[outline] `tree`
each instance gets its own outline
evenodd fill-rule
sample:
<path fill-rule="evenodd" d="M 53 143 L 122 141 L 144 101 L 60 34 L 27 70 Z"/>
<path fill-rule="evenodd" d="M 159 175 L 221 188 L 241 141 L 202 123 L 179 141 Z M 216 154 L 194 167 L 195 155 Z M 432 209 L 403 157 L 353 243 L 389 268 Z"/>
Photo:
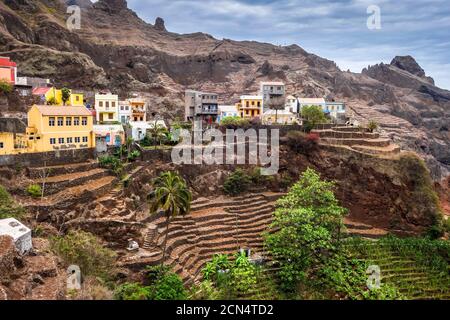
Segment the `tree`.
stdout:
<path fill-rule="evenodd" d="M 14 218 L 19 219 L 24 215 L 25 211 L 20 205 L 18 205 L 4 187 L 0 185 L 0 219 L 9 218 Z"/>
<path fill-rule="evenodd" d="M 66 103 L 69 99 L 71 95 L 71 93 L 70 89 L 69 89 L 65 87 L 64 88 L 63 87 L 61 91 L 62 93 L 62 98 L 61 98 L 63 102 L 63 105 L 67 104 Z"/>
<path fill-rule="evenodd" d="M 284 96 L 279 96 L 281 97 L 273 97 L 269 99 L 268 104 L 269 109 L 275 110 L 275 123 L 277 123 L 278 114 L 278 110 L 283 110 L 285 107 L 286 102 Z"/>
<path fill-rule="evenodd" d="M 0 79 L 0 93 L 6 94 L 11 93 L 13 88 L 11 84 L 7 81 L 3 79 Z"/>
<path fill-rule="evenodd" d="M 333 192 L 334 183 L 321 180 L 319 174 L 309 167 L 302 175 L 297 183 L 293 185 L 288 194 L 277 201 L 277 208 L 274 214 L 274 220 L 265 236 L 265 242 L 274 259 L 280 266 L 279 274 L 286 290 L 291 290 L 297 282 L 305 278 L 309 272 L 315 272 L 314 266 L 319 266 L 335 248 L 340 238 L 340 231 L 343 226 L 343 219 L 346 209 L 340 206 Z"/>
<path fill-rule="evenodd" d="M 163 264 L 165 260 L 168 232 L 171 219 L 177 216 L 182 215 L 182 216 L 188 214 L 190 210 L 190 204 L 192 199 L 192 195 L 185 181 L 178 173 L 171 171 L 161 173 L 154 181 L 153 184 L 155 188 L 153 192 L 149 195 L 150 205 L 150 214 L 154 214 L 159 210 L 163 210 L 166 220 L 166 229 L 163 247 L 163 255 L 161 264 Z"/>
<path fill-rule="evenodd" d="M 313 129 L 317 124 L 321 123 L 325 123 L 328 121 L 325 115 L 320 106 L 306 106 L 301 109 L 302 118 L 306 121 L 305 126 L 307 131 L 309 131 Z"/>
<path fill-rule="evenodd" d="M 369 122 L 367 128 L 368 128 L 370 132 L 374 132 L 379 127 L 378 123 L 373 120 L 372 120 L 370 121 Z"/>
<path fill-rule="evenodd" d="M 167 137 L 168 132 L 166 128 L 160 124 L 158 124 L 157 125 L 156 120 L 153 125 L 148 131 L 152 139 L 155 146 L 155 150 L 158 144 L 161 145 L 162 143 Z"/>

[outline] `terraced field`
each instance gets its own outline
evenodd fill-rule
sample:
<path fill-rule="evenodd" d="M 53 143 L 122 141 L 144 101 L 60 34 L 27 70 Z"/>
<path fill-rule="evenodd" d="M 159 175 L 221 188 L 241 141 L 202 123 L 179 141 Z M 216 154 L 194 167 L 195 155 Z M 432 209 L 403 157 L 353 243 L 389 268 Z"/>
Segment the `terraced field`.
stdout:
<path fill-rule="evenodd" d="M 365 244 L 354 247 L 352 249 L 357 257 L 371 265 L 379 265 L 381 272 L 381 282 L 390 284 L 397 288 L 402 295 L 404 299 L 439 299 L 450 300 L 450 266 L 447 260 L 447 271 L 438 268 L 431 265 L 428 266 L 418 260 L 414 254 L 406 253 L 401 250 L 394 250 L 389 246 L 380 241 L 375 241 L 371 243 L 365 242 Z M 445 264 L 444 259 L 440 262 Z"/>

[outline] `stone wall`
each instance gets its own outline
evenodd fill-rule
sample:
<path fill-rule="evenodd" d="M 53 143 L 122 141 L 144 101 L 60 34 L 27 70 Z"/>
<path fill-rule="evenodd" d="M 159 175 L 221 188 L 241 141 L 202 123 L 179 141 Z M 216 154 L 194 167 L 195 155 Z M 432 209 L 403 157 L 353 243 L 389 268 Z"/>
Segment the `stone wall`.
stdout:
<path fill-rule="evenodd" d="M 39 153 L 28 153 L 16 155 L 10 155 L 0 156 L 0 166 L 11 166 L 34 167 L 40 167 L 45 165 L 49 166 L 62 165 L 73 163 L 85 162 L 91 159 L 95 158 L 95 148 L 90 148 L 88 149 L 84 149 L 62 150 L 47 152 Z"/>

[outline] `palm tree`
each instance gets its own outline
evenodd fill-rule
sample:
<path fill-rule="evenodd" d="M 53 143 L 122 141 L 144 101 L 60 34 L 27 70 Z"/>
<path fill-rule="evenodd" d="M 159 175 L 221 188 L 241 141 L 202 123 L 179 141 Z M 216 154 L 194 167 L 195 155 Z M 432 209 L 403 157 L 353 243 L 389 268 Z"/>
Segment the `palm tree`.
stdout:
<path fill-rule="evenodd" d="M 157 124 L 155 120 L 155 122 L 154 125 L 148 130 L 150 134 L 150 136 L 154 139 L 155 143 L 155 150 L 158 143 L 160 146 L 162 142 L 167 136 L 167 129 L 163 126 L 161 124 Z"/>
<path fill-rule="evenodd" d="M 163 255 L 161 264 L 163 264 L 165 260 L 168 232 L 171 219 L 179 215 L 183 216 L 189 213 L 192 196 L 186 182 L 177 172 L 168 171 L 162 173 L 154 180 L 153 185 L 155 188 L 153 192 L 149 195 L 150 205 L 150 214 L 155 214 L 159 209 L 163 211 L 166 218 L 166 230 L 163 248 Z"/>

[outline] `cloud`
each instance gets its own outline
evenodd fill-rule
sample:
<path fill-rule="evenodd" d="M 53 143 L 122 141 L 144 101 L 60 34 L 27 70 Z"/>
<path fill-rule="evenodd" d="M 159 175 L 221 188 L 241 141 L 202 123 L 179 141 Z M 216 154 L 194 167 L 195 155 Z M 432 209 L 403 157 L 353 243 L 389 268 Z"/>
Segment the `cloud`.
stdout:
<path fill-rule="evenodd" d="M 129 7 L 136 11 L 140 17 L 151 23 L 159 16 L 165 19 L 168 30 L 179 33 L 206 32 L 218 38 L 228 38 L 238 40 L 253 40 L 285 45 L 296 43 L 308 51 L 335 61 L 342 69 L 360 72 L 363 67 L 381 62 L 389 62 L 394 56 L 408 54 L 414 56 L 429 75 L 435 78 L 437 85 L 450 89 L 450 54 L 450 43 L 447 38 L 450 27 L 450 8 L 446 0 L 342 0 L 338 1 L 324 0 L 147 0 L 128 0 Z M 381 30 L 371 30 L 367 29 L 367 9 L 368 5 L 378 5 L 381 11 Z"/>

